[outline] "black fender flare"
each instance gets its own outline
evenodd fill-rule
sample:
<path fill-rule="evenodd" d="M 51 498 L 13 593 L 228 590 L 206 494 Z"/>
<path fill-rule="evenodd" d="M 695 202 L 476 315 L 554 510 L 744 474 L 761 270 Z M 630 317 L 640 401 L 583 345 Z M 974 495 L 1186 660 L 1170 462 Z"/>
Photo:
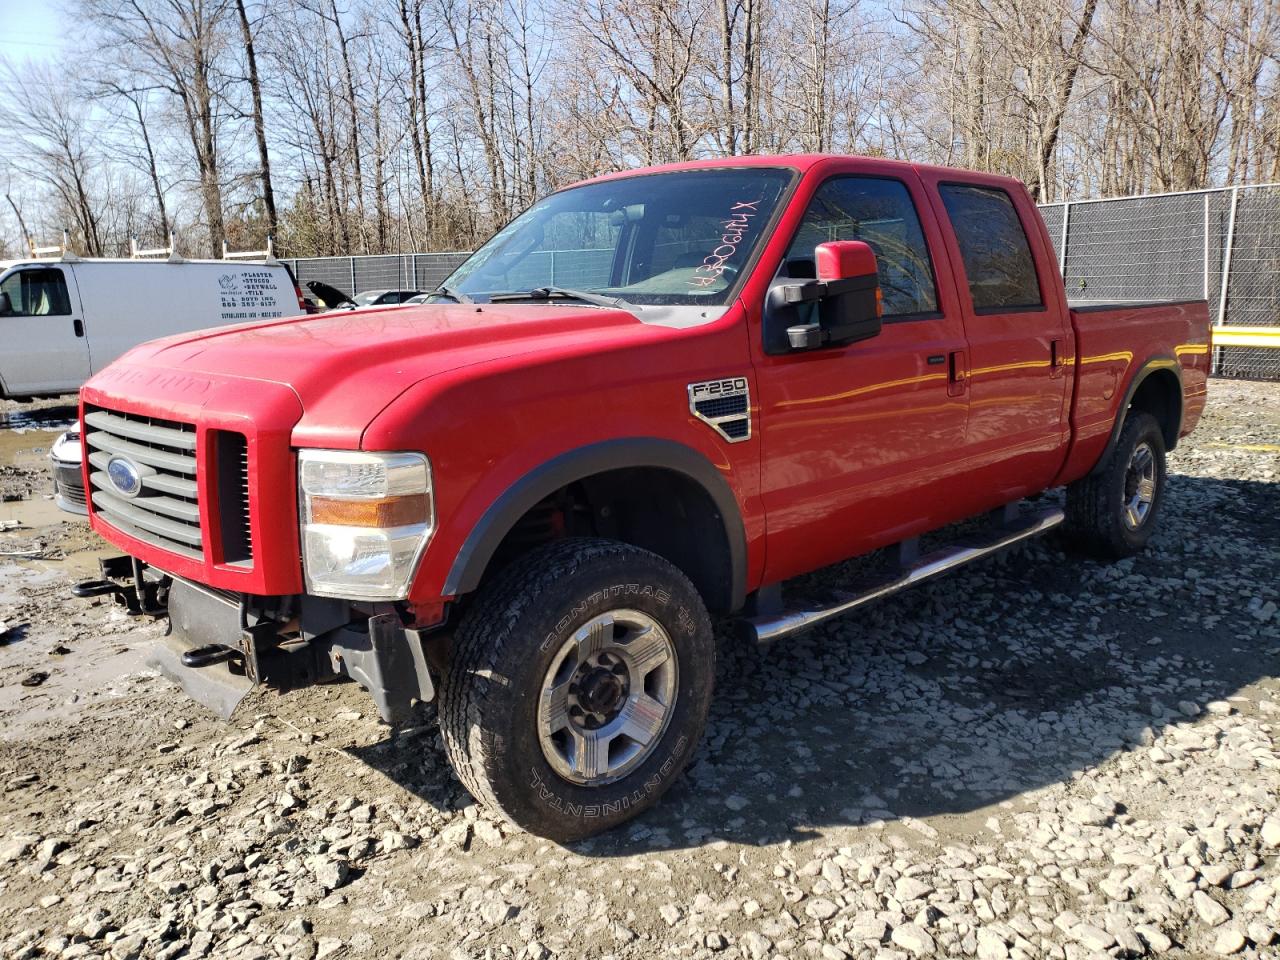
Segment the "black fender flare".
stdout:
<path fill-rule="evenodd" d="M 709 496 L 724 527 L 728 546 L 731 576 L 731 609 L 740 609 L 745 599 L 747 560 L 746 536 L 738 501 L 724 476 L 702 453 L 679 442 L 658 438 L 638 437 L 603 441 L 567 451 L 540 465 L 512 484 L 489 506 L 468 535 L 454 560 L 441 592 L 446 596 L 457 596 L 474 591 L 500 542 L 530 508 L 566 485 L 603 472 L 634 467 L 663 468 L 684 475 L 698 484 Z"/>
<path fill-rule="evenodd" d="M 1121 403 L 1117 408 L 1116 416 L 1105 448 L 1089 474 L 1097 474 L 1108 460 L 1118 441 L 1132 400 L 1142 383 L 1152 374 L 1162 370 L 1171 370 L 1179 382 L 1177 421 L 1173 434 L 1175 439 L 1180 435 L 1185 405 L 1184 387 L 1182 381 L 1181 366 L 1176 359 L 1166 356 L 1155 356 L 1145 361 L 1131 379 Z"/>

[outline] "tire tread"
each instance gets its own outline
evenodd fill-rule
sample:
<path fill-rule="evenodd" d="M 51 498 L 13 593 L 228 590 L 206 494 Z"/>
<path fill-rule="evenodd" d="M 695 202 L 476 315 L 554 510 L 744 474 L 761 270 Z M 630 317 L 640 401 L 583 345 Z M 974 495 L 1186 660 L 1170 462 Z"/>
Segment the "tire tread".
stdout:
<path fill-rule="evenodd" d="M 621 542 L 592 538 L 568 538 L 537 549 L 514 561 L 481 589 L 455 633 L 453 651 L 441 685 L 439 719 L 445 750 L 460 780 L 473 797 L 511 821 L 491 775 L 494 750 L 492 731 L 486 732 L 485 719 L 501 699 L 511 697 L 511 690 L 496 678 L 501 675 L 500 667 L 513 653 L 509 650 L 517 641 L 521 625 L 543 599 L 548 588 L 586 566 L 610 559 L 645 555 L 666 567 L 668 575 L 678 578 L 696 595 L 693 586 L 679 570 L 654 554 Z"/>
<path fill-rule="evenodd" d="M 1120 559 L 1132 555 L 1145 544 L 1145 537 L 1137 550 L 1124 534 L 1118 503 L 1113 493 L 1122 483 L 1121 473 L 1127 468 L 1129 452 L 1143 435 L 1152 434 L 1159 463 L 1157 500 L 1154 509 L 1158 511 L 1165 481 L 1163 436 L 1156 420 L 1151 414 L 1141 411 L 1129 411 L 1116 443 L 1101 468 L 1068 485 L 1066 495 L 1064 532 L 1070 544 L 1085 554 L 1101 559 Z M 1153 526 L 1158 517 L 1153 513 L 1150 522 Z"/>

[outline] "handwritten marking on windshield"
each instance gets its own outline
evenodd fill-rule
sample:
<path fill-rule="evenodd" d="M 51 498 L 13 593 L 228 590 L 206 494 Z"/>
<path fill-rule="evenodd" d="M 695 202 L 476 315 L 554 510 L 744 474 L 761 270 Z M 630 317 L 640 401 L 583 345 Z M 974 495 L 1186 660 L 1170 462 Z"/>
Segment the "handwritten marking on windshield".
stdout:
<path fill-rule="evenodd" d="M 723 233 L 718 246 L 693 270 L 693 277 L 687 282 L 691 286 L 705 288 L 715 285 L 722 275 L 727 261 L 733 257 L 745 236 L 751 220 L 758 212 L 757 208 L 760 200 L 748 202 L 738 202 L 731 208 L 728 219 L 721 223 Z"/>

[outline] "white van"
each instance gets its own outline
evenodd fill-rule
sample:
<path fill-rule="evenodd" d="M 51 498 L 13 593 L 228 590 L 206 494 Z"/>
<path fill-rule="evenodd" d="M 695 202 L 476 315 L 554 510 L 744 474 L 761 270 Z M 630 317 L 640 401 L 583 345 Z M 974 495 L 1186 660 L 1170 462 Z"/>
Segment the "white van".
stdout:
<path fill-rule="evenodd" d="M 287 266 L 274 259 L 256 262 L 216 260 L 83 259 L 67 253 L 60 258 L 0 262 L 0 397 L 27 397 L 75 392 L 88 378 L 135 345 L 162 336 L 210 327 L 303 314 L 306 305 Z"/>

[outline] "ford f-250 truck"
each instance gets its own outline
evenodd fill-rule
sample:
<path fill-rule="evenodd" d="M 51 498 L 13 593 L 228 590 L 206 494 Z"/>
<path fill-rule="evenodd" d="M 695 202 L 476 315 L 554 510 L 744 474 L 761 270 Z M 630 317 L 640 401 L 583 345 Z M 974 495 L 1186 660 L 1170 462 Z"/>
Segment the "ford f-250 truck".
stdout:
<path fill-rule="evenodd" d="M 365 686 L 387 721 L 402 722 L 414 702 L 435 700 L 449 757 L 471 793 L 526 829 L 563 842 L 611 827 L 653 804 L 690 760 L 705 723 L 716 664 L 711 615 L 736 618 L 745 641 L 766 642 L 1061 525 L 1072 542 L 1104 558 L 1131 555 L 1150 539 L 1165 499 L 1165 453 L 1196 425 L 1205 401 L 1210 336 L 1205 302 L 1069 307 L 1049 236 L 1025 188 L 1006 177 L 854 157 L 790 156 L 695 162 L 603 176 L 550 195 L 513 221 L 458 268 L 426 306 L 305 317 L 181 335 L 141 346 L 93 378 L 81 393 L 85 473 L 93 529 L 127 552 L 79 593 L 114 593 L 136 611 L 167 613 L 171 632 L 157 654 L 162 669 L 226 714 L 255 683 L 287 688 L 349 676 Z M 796 576 L 869 552 L 890 560 L 836 597 L 815 599 L 787 589 Z M 921 555 L 919 537 L 965 521 L 963 534 Z M 1020 500 L 1065 486 L 1065 509 Z"/>

